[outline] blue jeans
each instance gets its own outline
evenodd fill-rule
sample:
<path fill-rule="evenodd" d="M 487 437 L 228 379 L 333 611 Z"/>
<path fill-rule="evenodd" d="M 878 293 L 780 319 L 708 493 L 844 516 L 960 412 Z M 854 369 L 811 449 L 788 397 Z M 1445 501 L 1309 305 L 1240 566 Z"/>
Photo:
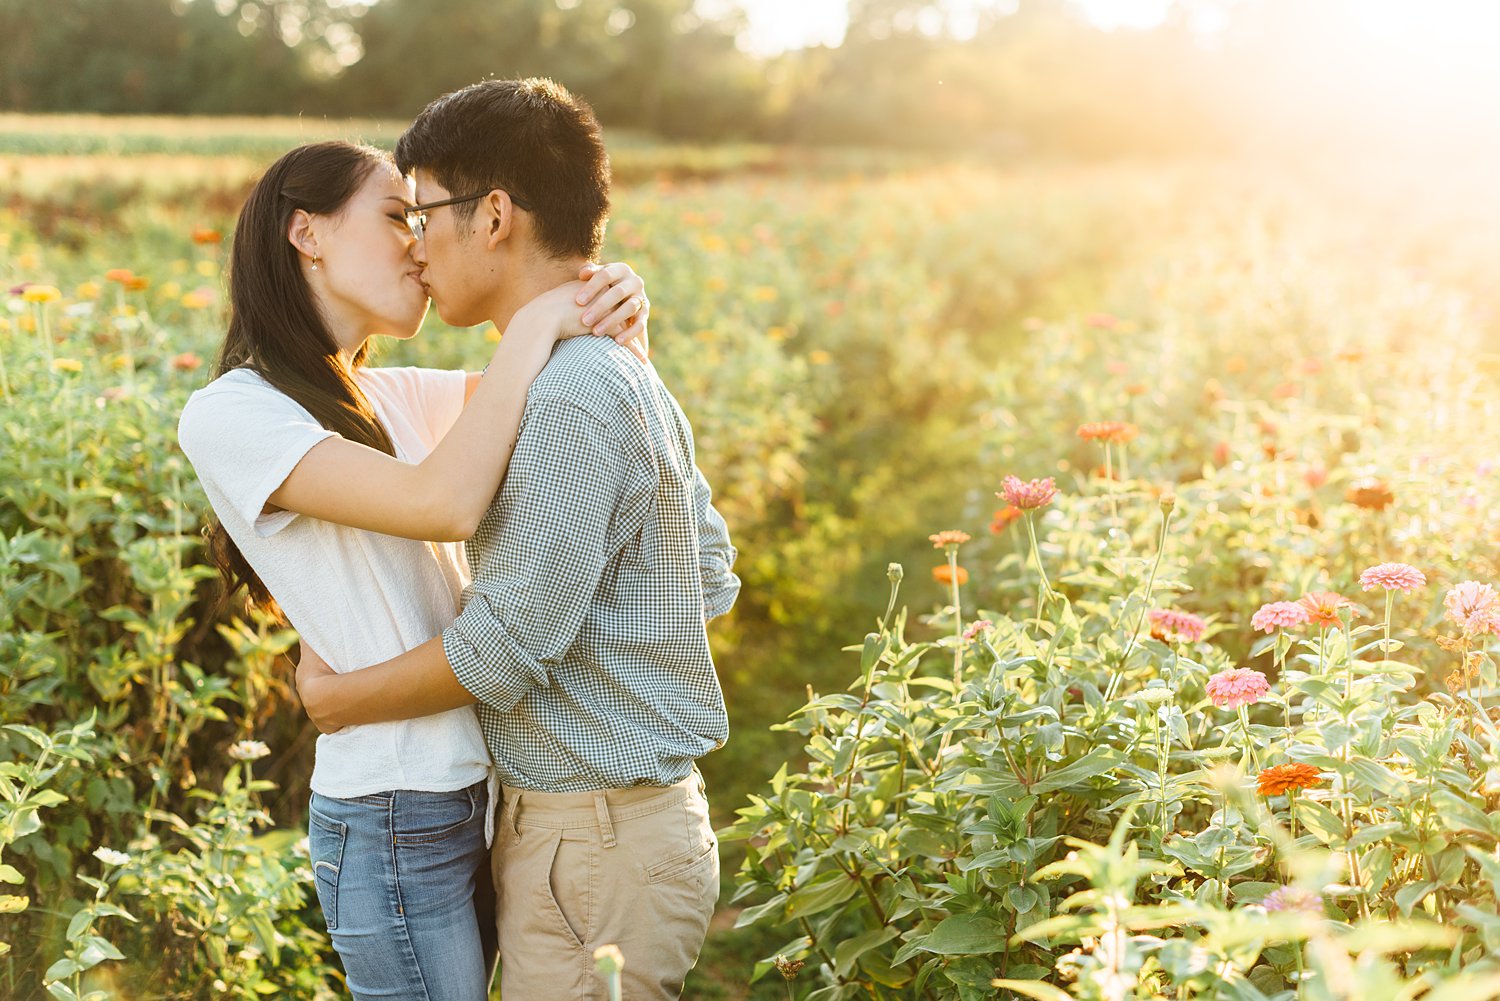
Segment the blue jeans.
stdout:
<path fill-rule="evenodd" d="M 317 894 L 353 999 L 399 998 L 411 1001 L 484 1001 L 494 966 L 493 894 L 484 839 L 485 816 L 490 807 L 484 781 L 454 792 L 390 791 L 349 799 L 335 799 L 311 794 L 308 837 Z"/>

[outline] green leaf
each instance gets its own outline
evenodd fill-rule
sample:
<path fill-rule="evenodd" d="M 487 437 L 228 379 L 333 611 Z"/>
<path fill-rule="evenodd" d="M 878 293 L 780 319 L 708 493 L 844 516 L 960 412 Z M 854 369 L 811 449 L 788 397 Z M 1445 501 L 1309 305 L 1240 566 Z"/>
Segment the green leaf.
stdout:
<path fill-rule="evenodd" d="M 1432 881 L 1424 882 L 1409 884 L 1396 891 L 1394 899 L 1403 916 L 1409 917 L 1413 909 L 1434 890 L 1440 885 Z"/>
<path fill-rule="evenodd" d="M 786 901 L 786 894 L 777 894 L 771 899 L 763 903 L 746 908 L 740 912 L 734 927 L 741 928 L 752 924 L 769 914 L 774 913 L 780 914 Z"/>
<path fill-rule="evenodd" d="M 51 982 L 71 977 L 85 968 L 71 958 L 65 957 L 55 962 L 44 974 L 44 982 Z"/>
<path fill-rule="evenodd" d="M 920 940 L 920 950 L 942 955 L 981 955 L 999 951 L 1004 947 L 1005 929 L 999 921 L 985 915 L 961 914 L 949 917 L 940 922 L 934 930 Z"/>
<path fill-rule="evenodd" d="M 1382 840 L 1392 835 L 1408 830 L 1408 825 L 1401 822 L 1392 821 L 1368 826 L 1361 828 L 1349 839 L 1347 847 L 1351 849 L 1356 849 Z"/>
<path fill-rule="evenodd" d="M 991 981 L 991 986 L 1040 1001 L 1071 1001 L 1070 996 L 1060 988 L 1040 981 L 1002 979 L 998 978 Z"/>
<path fill-rule="evenodd" d="M 1423 996 L 1423 1001 L 1487 1001 L 1500 996 L 1500 973 L 1487 972 L 1475 974 L 1461 973 L 1455 976 L 1445 978 L 1434 986 L 1432 990 Z"/>
<path fill-rule="evenodd" d="M 86 941 L 79 958 L 79 962 L 91 967 L 107 960 L 120 960 L 125 959 L 120 950 L 107 940 L 97 936 L 91 936 Z"/>
<path fill-rule="evenodd" d="M 834 950 L 835 973 L 841 977 L 847 977 L 852 971 L 855 964 L 861 956 L 899 936 L 899 930 L 893 926 L 883 926 L 842 942 Z"/>
<path fill-rule="evenodd" d="M 1405 797 L 1407 793 L 1406 783 L 1388 768 L 1369 758 L 1354 757 L 1347 764 L 1348 768 L 1362 784 L 1387 796 L 1398 796 Z"/>
<path fill-rule="evenodd" d="M 1489 815 L 1467 800 L 1444 789 L 1438 789 L 1433 795 L 1433 803 L 1439 820 L 1448 830 L 1456 832 L 1473 831 L 1493 838 L 1494 834 Z"/>
<path fill-rule="evenodd" d="M 1098 747 L 1081 758 L 1063 767 L 1048 772 L 1027 789 L 1028 793 L 1036 795 L 1054 791 L 1078 784 L 1103 773 L 1120 763 L 1123 759 L 1119 751 L 1111 747 Z"/>
<path fill-rule="evenodd" d="M 1322 842 L 1333 847 L 1342 847 L 1345 829 L 1342 820 L 1327 807 L 1318 802 L 1298 797 L 1296 804 L 1297 815 L 1302 824 Z"/>
<path fill-rule="evenodd" d="M 858 882 L 840 871 L 832 874 L 824 881 L 813 883 L 795 891 L 787 898 L 785 907 L 787 918 L 805 918 L 843 903 L 855 895 L 859 889 Z"/>

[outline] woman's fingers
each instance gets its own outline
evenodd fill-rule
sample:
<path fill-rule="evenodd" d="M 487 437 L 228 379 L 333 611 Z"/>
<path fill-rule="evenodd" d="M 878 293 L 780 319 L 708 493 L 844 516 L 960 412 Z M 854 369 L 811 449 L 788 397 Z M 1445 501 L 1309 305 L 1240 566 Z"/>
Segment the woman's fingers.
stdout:
<path fill-rule="evenodd" d="M 649 314 L 649 301 L 643 293 L 638 293 L 625 299 L 602 320 L 592 326 L 593 331 L 596 335 L 613 337 L 619 340 L 631 332 L 634 325 L 643 325 Z"/>
<path fill-rule="evenodd" d="M 616 341 L 630 349 L 643 362 L 649 361 L 649 342 L 646 318 L 646 313 L 643 311 L 627 321 L 626 328 L 620 333 L 615 336 Z"/>
<path fill-rule="evenodd" d="M 605 265 L 587 265 L 580 270 L 579 279 L 584 282 L 584 287 L 578 291 L 576 302 L 580 305 L 594 305 L 593 301 L 603 292 L 623 282 L 632 282 L 636 287 L 626 290 L 626 295 L 644 289 L 644 282 L 625 263 L 616 262 Z"/>
<path fill-rule="evenodd" d="M 626 277 L 599 293 L 584 310 L 583 321 L 586 326 L 597 326 L 611 316 L 612 312 L 623 304 L 628 304 L 632 297 L 637 297 L 641 300 L 645 300 L 644 281 L 631 271 Z"/>

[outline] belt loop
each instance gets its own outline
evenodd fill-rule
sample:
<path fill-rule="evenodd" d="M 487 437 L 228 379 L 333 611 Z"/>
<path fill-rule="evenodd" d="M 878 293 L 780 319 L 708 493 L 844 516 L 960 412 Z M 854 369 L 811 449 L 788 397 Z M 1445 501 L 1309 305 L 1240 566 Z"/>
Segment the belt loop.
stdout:
<path fill-rule="evenodd" d="M 617 844 L 613 825 L 609 812 L 605 791 L 600 790 L 594 792 L 594 798 L 599 827 L 602 835 L 603 847 L 607 849 L 612 848 Z"/>

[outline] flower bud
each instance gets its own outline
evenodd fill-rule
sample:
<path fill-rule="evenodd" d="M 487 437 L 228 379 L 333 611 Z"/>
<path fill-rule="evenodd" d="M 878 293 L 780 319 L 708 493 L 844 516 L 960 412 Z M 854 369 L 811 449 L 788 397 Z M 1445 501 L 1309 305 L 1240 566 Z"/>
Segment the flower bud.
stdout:
<path fill-rule="evenodd" d="M 623 954 L 616 944 L 607 944 L 596 949 L 593 954 L 598 972 L 607 976 L 621 972 L 624 966 Z"/>
<path fill-rule="evenodd" d="M 887 576 L 891 583 L 899 583 L 903 580 L 904 572 L 902 564 L 893 562 L 888 564 Z"/>

